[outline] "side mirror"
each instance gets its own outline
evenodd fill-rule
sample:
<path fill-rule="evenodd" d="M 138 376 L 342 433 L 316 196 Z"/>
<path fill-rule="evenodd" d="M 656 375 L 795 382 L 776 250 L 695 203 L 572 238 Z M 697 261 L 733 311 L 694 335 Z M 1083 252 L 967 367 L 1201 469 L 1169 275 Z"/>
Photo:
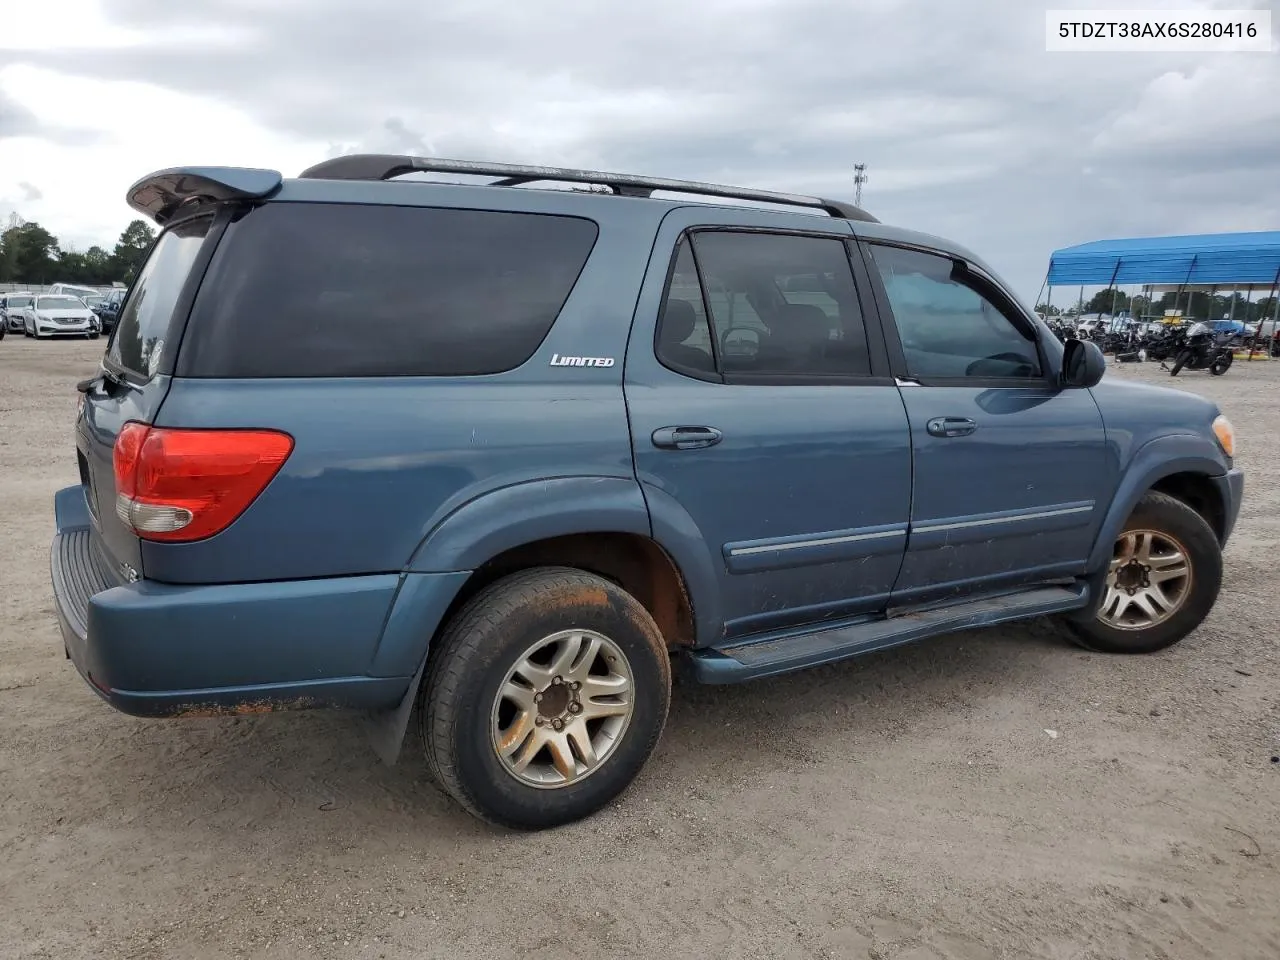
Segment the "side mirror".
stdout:
<path fill-rule="evenodd" d="M 1069 339 L 1064 346 L 1061 380 L 1063 386 L 1077 388 L 1089 388 L 1099 383 L 1105 373 L 1106 363 L 1104 355 L 1098 345 L 1091 340 Z"/>

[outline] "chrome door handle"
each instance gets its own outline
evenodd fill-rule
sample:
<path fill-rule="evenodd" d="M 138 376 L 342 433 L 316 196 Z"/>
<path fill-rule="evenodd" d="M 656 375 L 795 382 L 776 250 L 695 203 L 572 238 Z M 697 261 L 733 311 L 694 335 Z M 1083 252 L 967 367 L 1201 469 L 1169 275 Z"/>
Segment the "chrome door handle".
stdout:
<path fill-rule="evenodd" d="M 706 448 L 717 444 L 722 438 L 722 433 L 713 427 L 701 426 L 672 426 L 656 429 L 651 436 L 654 447 L 677 450 Z"/>
<path fill-rule="evenodd" d="M 976 422 L 969 418 L 947 417 L 938 417 L 928 421 L 926 425 L 927 432 L 932 436 L 946 438 L 965 436 L 973 433 L 977 428 Z"/>

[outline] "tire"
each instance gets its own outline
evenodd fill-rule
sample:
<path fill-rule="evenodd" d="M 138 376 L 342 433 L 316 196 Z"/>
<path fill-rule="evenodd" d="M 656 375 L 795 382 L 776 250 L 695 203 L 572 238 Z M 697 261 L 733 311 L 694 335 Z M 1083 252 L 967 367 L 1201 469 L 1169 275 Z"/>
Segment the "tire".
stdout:
<path fill-rule="evenodd" d="M 1189 350 L 1184 350 L 1178 353 L 1175 363 L 1170 372 L 1171 376 L 1177 376 L 1184 366 L 1192 360 L 1194 354 Z"/>
<path fill-rule="evenodd" d="M 1234 354 L 1230 352 L 1226 352 L 1219 358 L 1214 360 L 1209 369 L 1210 374 L 1214 376 L 1220 376 L 1226 373 L 1232 365 L 1234 358 Z"/>
<path fill-rule="evenodd" d="M 528 830 L 553 827 L 586 818 L 611 802 L 632 783 L 656 747 L 666 722 L 671 692 L 671 666 L 665 642 L 651 616 L 633 597 L 609 581 L 576 569 L 542 567 L 514 574 L 480 591 L 448 623 L 430 660 L 419 702 L 419 727 L 431 772 L 447 792 L 474 816 L 500 826 Z M 556 683 L 550 670 L 578 644 L 587 651 L 598 636 L 600 653 L 580 665 L 563 661 L 564 684 Z M 585 763 L 584 734 L 598 760 L 594 768 Z M 533 746 L 541 737 L 558 741 L 561 751 Z M 619 697 L 607 693 L 629 679 L 629 695 Z M 613 707 L 613 716 L 588 718 L 586 713 Z M 532 685 L 521 671 L 547 671 Z M 521 705 L 499 692 L 517 690 Z M 519 773 L 513 767 L 522 757 L 528 765 Z M 510 762 L 500 754 L 505 739 Z M 551 656 L 535 665 L 543 649 Z"/>
<path fill-rule="evenodd" d="M 1116 545 L 1116 552 L 1098 601 L 1092 606 L 1092 617 L 1068 621 L 1078 643 L 1090 650 L 1109 653 L 1139 654 L 1156 652 L 1178 643 L 1202 623 L 1216 602 L 1222 579 L 1222 557 L 1220 543 L 1208 523 L 1188 505 L 1167 495 L 1150 491 L 1141 499 L 1126 522 Z M 1142 578 L 1164 574 L 1163 581 L 1137 587 L 1137 594 L 1112 589 L 1121 571 L 1128 563 L 1117 569 L 1129 544 L 1142 542 L 1142 531 L 1157 535 L 1148 539 L 1151 563 Z M 1125 597 L 1149 595 L 1155 589 L 1168 607 L 1158 619 L 1154 621 L 1139 605 Z M 1174 553 L 1185 558 L 1185 576 L 1178 577 Z M 1115 599 L 1119 599 L 1118 617 L 1103 614 Z M 1125 626 L 1115 625 L 1128 617 L 1135 622 Z M 1172 551 L 1159 547 L 1160 542 L 1173 547 Z M 1141 556 L 1141 546 L 1134 557 Z"/>

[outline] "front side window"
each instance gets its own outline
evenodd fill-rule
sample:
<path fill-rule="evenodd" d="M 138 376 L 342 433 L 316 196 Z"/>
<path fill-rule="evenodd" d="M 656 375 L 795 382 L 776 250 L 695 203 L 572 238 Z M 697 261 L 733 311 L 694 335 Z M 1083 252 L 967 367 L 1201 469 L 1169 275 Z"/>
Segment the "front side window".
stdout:
<path fill-rule="evenodd" d="M 1029 379 L 1043 376 L 1036 342 L 1021 331 L 1002 309 L 958 276 L 952 259 L 915 250 L 873 244 L 869 245 L 889 300 L 903 348 L 908 375 L 922 379 Z"/>
<path fill-rule="evenodd" d="M 840 239 L 782 234 L 718 230 L 697 232 L 678 248 L 673 279 L 659 324 L 659 358 L 671 368 L 720 373 L 730 382 L 735 376 L 830 377 L 870 376 L 870 368 L 865 329 L 845 245 Z M 699 350 L 699 358 L 685 349 Z"/>

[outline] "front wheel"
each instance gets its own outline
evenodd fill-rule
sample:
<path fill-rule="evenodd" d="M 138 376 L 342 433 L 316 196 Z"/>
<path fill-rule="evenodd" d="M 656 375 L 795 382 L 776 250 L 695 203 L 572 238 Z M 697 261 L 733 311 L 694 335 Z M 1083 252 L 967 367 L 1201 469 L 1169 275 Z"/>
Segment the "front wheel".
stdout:
<path fill-rule="evenodd" d="M 629 786 L 653 752 L 666 722 L 671 690 L 670 660 L 661 633 L 645 608 L 618 586 L 597 576 L 566 568 L 538 568 L 507 577 L 481 591 L 448 623 L 423 683 L 419 714 L 420 731 L 431 770 L 447 792 L 473 815 L 498 825 L 522 829 L 547 828 L 582 819 L 607 805 Z"/>
<path fill-rule="evenodd" d="M 1189 350 L 1183 350 L 1178 353 L 1175 363 L 1170 372 L 1171 376 L 1177 376 L 1182 369 L 1193 359 L 1193 353 Z"/>
<path fill-rule="evenodd" d="M 1138 503 L 1117 539 L 1101 596 L 1090 619 L 1068 621 L 1080 644 L 1091 650 L 1114 653 L 1150 653 L 1175 645 L 1200 625 L 1207 616 L 1217 599 L 1222 577 L 1221 545 L 1207 522 L 1187 504 L 1165 494 L 1150 492 Z"/>

